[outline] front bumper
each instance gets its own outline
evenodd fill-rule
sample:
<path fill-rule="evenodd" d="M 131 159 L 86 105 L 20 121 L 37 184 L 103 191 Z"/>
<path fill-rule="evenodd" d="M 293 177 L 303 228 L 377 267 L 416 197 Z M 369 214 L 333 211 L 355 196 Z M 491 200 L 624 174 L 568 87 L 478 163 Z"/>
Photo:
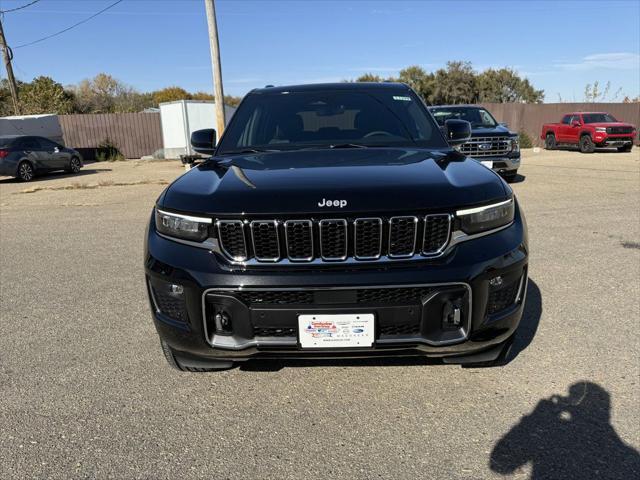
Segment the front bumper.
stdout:
<path fill-rule="evenodd" d="M 506 156 L 497 156 L 495 157 L 491 156 L 473 157 L 479 162 L 483 163 L 488 166 L 486 162 L 491 162 L 491 169 L 500 174 L 503 174 L 516 171 L 520 167 L 521 159 L 520 153 L 519 152 Z"/>
<path fill-rule="evenodd" d="M 467 355 L 489 349 L 505 341 L 515 332 L 523 312 L 526 287 L 528 252 L 525 220 L 518 208 L 514 223 L 502 231 L 459 244 L 445 257 L 417 262 L 357 267 L 336 266 L 283 270 L 230 270 L 218 260 L 213 252 L 180 244 L 157 235 L 154 228 L 149 228 L 146 241 L 146 279 L 154 322 L 160 337 L 182 357 L 240 361 L 255 358 L 324 358 L 421 355 L 440 357 Z M 376 320 L 376 339 L 372 348 L 302 350 L 297 339 L 297 315 L 305 313 L 333 313 L 374 313 Z M 458 329 L 448 330 L 442 327 L 441 301 L 457 296 L 463 300 L 463 323 Z M 515 289 L 513 301 L 499 311 L 488 313 L 493 291 L 489 281 L 499 276 Z M 178 285 L 182 291 L 184 313 L 175 315 L 164 299 L 157 299 L 157 291 L 163 284 Z M 230 331 L 216 330 L 215 311 L 227 311 L 232 319 Z M 419 301 L 386 295 L 392 291 L 405 291 L 418 288 L 426 289 Z M 277 292 L 306 292 L 306 301 L 293 293 L 284 300 L 274 299 Z M 267 298 L 254 301 L 246 299 L 259 294 Z M 372 297 L 370 292 L 381 292 L 379 297 Z M 369 292 L 359 297 L 357 291 Z"/>
<path fill-rule="evenodd" d="M 633 144 L 633 137 L 629 136 L 630 137 L 607 137 L 601 140 L 597 144 L 598 146 L 609 147 L 619 147 L 631 145 Z"/>

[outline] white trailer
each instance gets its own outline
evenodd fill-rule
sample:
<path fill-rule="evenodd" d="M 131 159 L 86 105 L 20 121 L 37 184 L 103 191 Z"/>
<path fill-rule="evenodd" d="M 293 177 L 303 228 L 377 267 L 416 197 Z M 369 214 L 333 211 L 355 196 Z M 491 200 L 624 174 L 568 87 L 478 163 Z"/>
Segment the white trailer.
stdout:
<path fill-rule="evenodd" d="M 191 132 L 207 128 L 216 128 L 216 120 L 215 105 L 214 101 L 181 100 L 178 101 L 159 103 L 164 153 L 165 158 L 178 158 L 196 155 L 190 144 Z M 225 104 L 226 123 L 228 123 L 236 109 Z"/>
<path fill-rule="evenodd" d="M 63 134 L 60 122 L 57 115 L 53 114 L 42 114 L 40 115 L 27 115 L 0 117 L 0 136 L 5 135 L 31 135 L 44 137 L 63 145 Z"/>

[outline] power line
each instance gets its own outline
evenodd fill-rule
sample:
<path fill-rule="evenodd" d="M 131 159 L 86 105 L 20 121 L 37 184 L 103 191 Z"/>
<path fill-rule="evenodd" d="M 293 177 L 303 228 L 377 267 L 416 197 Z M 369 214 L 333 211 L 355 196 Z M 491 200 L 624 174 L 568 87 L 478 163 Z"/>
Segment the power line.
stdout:
<path fill-rule="evenodd" d="M 66 28 L 62 30 L 31 42 L 13 47 L 13 49 L 16 49 L 25 47 L 30 46 L 54 37 L 66 32 L 82 24 L 87 22 L 115 6 L 124 0 L 118 0 L 105 8 L 81 21 Z"/>
<path fill-rule="evenodd" d="M 2 14 L 17 11 L 28 7 L 40 1 L 41 0 L 34 0 L 22 6 L 21 6 L 6 10 L 0 10 L 0 14 Z"/>

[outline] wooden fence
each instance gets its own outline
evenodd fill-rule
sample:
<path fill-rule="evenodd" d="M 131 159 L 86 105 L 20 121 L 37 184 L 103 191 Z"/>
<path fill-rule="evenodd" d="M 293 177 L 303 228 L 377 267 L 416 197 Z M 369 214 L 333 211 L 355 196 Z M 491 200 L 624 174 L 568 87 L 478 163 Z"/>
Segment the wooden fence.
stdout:
<path fill-rule="evenodd" d="M 159 113 L 148 113 L 94 114 L 59 115 L 59 117 L 66 146 L 80 150 L 86 159 L 93 159 L 97 148 L 107 140 L 113 144 L 127 158 L 139 158 L 146 155 L 150 155 L 155 151 L 163 147 L 160 117 Z"/>
<path fill-rule="evenodd" d="M 560 122 L 563 115 L 567 113 L 586 111 L 607 112 L 613 115 L 618 120 L 634 124 L 636 128 L 640 127 L 640 103 L 564 103 L 546 104 L 488 103 L 482 105 L 490 111 L 498 121 L 507 123 L 512 131 L 526 132 L 536 146 L 542 146 L 543 142 L 540 138 L 542 124 L 547 123 Z M 638 142 L 638 136 L 635 141 Z"/>
<path fill-rule="evenodd" d="M 87 159 L 93 159 L 97 148 L 107 140 L 113 143 L 126 158 L 138 158 L 148 155 L 163 147 L 160 117 L 160 113 L 124 113 L 120 114 L 79 114 L 59 116 L 66 146 L 79 149 Z M 512 131 L 528 133 L 535 146 L 543 143 L 539 137 L 543 123 L 558 122 L 564 114 L 576 111 L 605 111 L 615 116 L 618 120 L 628 122 L 640 127 L 640 104 L 606 103 L 517 104 L 511 103 L 501 104 L 490 103 L 482 105 L 495 116 L 498 121 L 507 123 Z"/>

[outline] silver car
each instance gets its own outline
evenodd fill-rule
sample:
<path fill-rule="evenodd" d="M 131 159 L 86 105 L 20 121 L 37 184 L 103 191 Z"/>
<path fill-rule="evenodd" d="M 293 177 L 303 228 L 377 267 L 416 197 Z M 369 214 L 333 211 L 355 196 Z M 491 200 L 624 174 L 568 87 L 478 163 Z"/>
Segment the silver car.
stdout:
<path fill-rule="evenodd" d="M 31 181 L 39 173 L 61 170 L 71 173 L 78 173 L 83 165 L 82 157 L 76 150 L 65 147 L 44 137 L 34 136 L 0 136 L 0 175 L 13 176 L 22 181 Z"/>

